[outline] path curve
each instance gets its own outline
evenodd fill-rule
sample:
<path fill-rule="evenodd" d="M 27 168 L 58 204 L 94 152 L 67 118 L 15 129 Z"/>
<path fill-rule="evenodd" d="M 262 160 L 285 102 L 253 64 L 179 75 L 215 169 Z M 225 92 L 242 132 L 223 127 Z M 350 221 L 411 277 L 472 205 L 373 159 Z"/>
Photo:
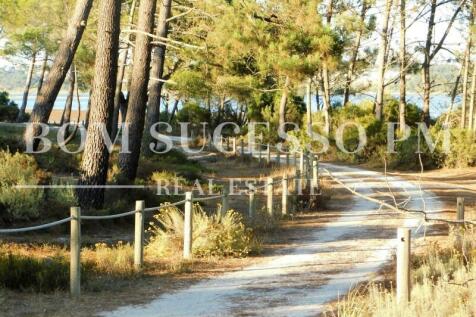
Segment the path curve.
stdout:
<path fill-rule="evenodd" d="M 162 295 L 148 304 L 122 307 L 114 311 L 101 313 L 101 316 L 110 317 L 135 316 L 139 317 L 180 316 L 315 316 L 324 311 L 325 304 L 348 292 L 352 286 L 370 279 L 381 267 L 391 259 L 395 245 L 395 226 L 388 226 L 385 217 L 375 215 L 378 211 L 378 205 L 354 196 L 347 201 L 330 201 L 347 207 L 345 211 L 333 221 L 322 227 L 306 229 L 293 247 L 282 249 L 263 263 L 201 281 L 185 289 L 172 293 Z M 357 168 L 321 163 L 321 167 L 325 167 L 346 184 L 364 194 L 375 194 L 388 190 L 384 176 L 380 173 Z M 420 192 L 418 186 L 398 177 L 387 177 L 392 191 L 404 193 L 413 197 L 407 207 L 416 209 L 439 210 L 443 205 L 431 192 Z M 400 225 L 416 228 L 420 224 L 418 219 L 408 216 L 401 220 Z M 427 201 L 423 204 L 422 197 Z"/>

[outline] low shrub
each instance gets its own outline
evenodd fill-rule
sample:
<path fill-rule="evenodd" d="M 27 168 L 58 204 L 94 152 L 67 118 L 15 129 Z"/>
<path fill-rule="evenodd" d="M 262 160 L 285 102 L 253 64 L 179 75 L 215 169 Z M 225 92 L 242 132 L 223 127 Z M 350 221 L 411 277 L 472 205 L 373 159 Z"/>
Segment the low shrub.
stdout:
<path fill-rule="evenodd" d="M 104 243 L 98 243 L 92 248 L 87 248 L 82 250 L 83 256 L 90 265 L 96 273 L 111 275 L 130 276 L 135 274 L 134 265 L 133 246 L 128 243 L 118 242 L 116 245 L 110 246 Z"/>
<path fill-rule="evenodd" d="M 196 256 L 200 257 L 209 256 L 229 256 L 242 257 L 252 252 L 255 247 L 251 230 L 246 228 L 240 215 L 234 211 L 230 211 L 221 217 L 214 215 L 208 216 L 198 204 L 193 207 L 193 242 L 192 253 Z M 183 225 L 184 221 L 182 212 L 176 208 L 171 207 L 162 209 L 160 213 L 154 216 L 154 221 L 150 223 L 150 227 L 148 230 L 150 237 L 146 250 L 147 254 L 152 257 L 159 258 L 174 256 L 182 253 L 183 245 Z"/>
<path fill-rule="evenodd" d="M 16 121 L 19 111 L 18 107 L 14 102 L 9 99 L 9 96 L 7 92 L 2 91 L 1 93 L 0 91 L 0 122 L 4 121 L 11 122 Z"/>
<path fill-rule="evenodd" d="M 33 218 L 39 216 L 39 207 L 43 199 L 44 192 L 43 189 L 24 189 L 14 188 L 18 185 L 39 185 L 44 181 L 45 175 L 38 167 L 34 158 L 24 154 L 17 153 L 13 154 L 4 151 L 0 151 L 0 210 L 2 210 L 1 216 L 12 220 Z"/>
<path fill-rule="evenodd" d="M 11 253 L 7 254 L 0 254 L 0 286 L 6 288 L 17 290 L 24 290 L 31 289 L 40 292 L 47 292 L 59 290 L 66 290 L 69 286 L 69 264 L 65 258 L 61 256 L 57 256 L 49 258 L 37 258 L 29 256 L 14 254 Z"/>
<path fill-rule="evenodd" d="M 450 168 L 464 168 L 469 167 L 476 166 L 476 140 L 474 132 L 463 129 L 457 128 L 451 130 L 451 148 L 449 153 L 443 154 L 443 166 Z"/>
<path fill-rule="evenodd" d="M 412 267 L 412 281 L 411 302 L 407 305 L 399 305 L 396 300 L 394 288 L 378 283 L 371 283 L 360 288 L 355 289 L 337 303 L 334 311 L 325 315 L 330 316 L 351 317 L 356 316 L 387 316 L 394 317 L 407 316 L 411 317 L 436 316 L 455 316 L 468 317 L 473 316 L 476 308 L 476 298 L 473 288 L 476 277 L 476 254 L 474 250 L 476 243 L 476 232 L 472 229 L 464 231 L 458 229 L 450 235 L 450 244 L 444 248 L 437 243 L 433 243 L 426 249 L 426 253 L 413 256 Z M 457 240 L 455 232 L 464 233 L 462 240 Z"/>

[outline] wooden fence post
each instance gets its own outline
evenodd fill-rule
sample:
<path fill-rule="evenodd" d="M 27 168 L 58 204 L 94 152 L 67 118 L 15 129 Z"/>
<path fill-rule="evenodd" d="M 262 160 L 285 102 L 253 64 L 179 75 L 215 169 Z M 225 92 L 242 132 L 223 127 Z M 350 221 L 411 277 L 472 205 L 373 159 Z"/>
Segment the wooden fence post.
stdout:
<path fill-rule="evenodd" d="M 293 203 L 294 201 L 293 208 L 296 213 L 298 210 L 298 203 L 299 197 L 298 197 L 301 193 L 301 173 L 299 169 L 298 168 L 295 172 L 294 185 L 294 196 Z"/>
<path fill-rule="evenodd" d="M 258 145 L 258 160 L 261 165 L 262 159 L 262 144 L 261 141 Z M 262 136 L 261 139 L 262 141 Z"/>
<path fill-rule="evenodd" d="M 80 283 L 81 271 L 80 257 L 81 241 L 81 211 L 79 207 L 72 207 L 70 210 L 71 219 L 70 224 L 70 293 L 73 298 L 79 298 L 81 291 Z"/>
<path fill-rule="evenodd" d="M 185 208 L 184 231 L 184 240 L 183 259 L 190 259 L 192 255 L 192 244 L 193 218 L 192 220 L 193 214 L 192 212 L 193 208 L 193 196 L 192 192 L 187 192 L 185 196 Z"/>
<path fill-rule="evenodd" d="M 229 189 L 227 185 L 225 184 L 223 188 L 222 205 L 221 212 L 222 216 L 226 214 L 229 210 Z"/>
<path fill-rule="evenodd" d="M 465 213 L 464 198 L 458 196 L 457 201 L 457 216 L 456 214 L 457 219 L 456 220 L 462 222 L 456 226 L 455 242 L 456 246 L 457 249 L 463 248 L 464 238 L 464 227 Z"/>
<path fill-rule="evenodd" d="M 282 182 L 282 215 L 287 215 L 288 211 L 288 196 L 289 192 L 288 185 L 288 178 L 287 174 L 284 174 Z"/>
<path fill-rule="evenodd" d="M 143 215 L 145 207 L 145 201 L 136 201 L 135 214 L 135 228 L 134 251 L 134 268 L 139 271 L 143 265 L 143 256 L 144 234 L 144 217 Z"/>
<path fill-rule="evenodd" d="M 237 146 L 236 137 L 233 137 L 232 139 L 233 155 L 237 156 L 236 155 L 238 154 L 237 150 Z"/>
<path fill-rule="evenodd" d="M 410 300 L 411 291 L 410 272 L 410 258 L 411 252 L 410 248 L 411 238 L 411 232 L 409 228 L 399 228 L 397 234 L 398 243 L 397 248 L 397 274 L 396 278 L 397 284 L 397 303 L 400 305 L 406 305 Z"/>
<path fill-rule="evenodd" d="M 255 214 L 255 193 L 254 189 L 250 189 L 249 192 L 249 218 L 252 220 Z"/>
<path fill-rule="evenodd" d="M 267 145 L 267 156 L 266 160 L 269 165 L 271 161 L 271 148 L 269 142 Z"/>
<path fill-rule="evenodd" d="M 457 200 L 457 220 L 460 221 L 464 221 L 465 219 L 465 213 L 464 198 L 462 197 L 458 197 Z"/>
<path fill-rule="evenodd" d="M 297 153 L 295 151 L 293 154 L 293 165 L 295 166 L 295 170 L 299 170 L 299 162 L 297 157 Z"/>
<path fill-rule="evenodd" d="M 317 159 L 315 157 L 312 163 L 313 165 L 312 169 L 313 173 L 313 187 L 317 189 L 318 191 L 319 187 L 319 164 Z"/>
<path fill-rule="evenodd" d="M 273 183 L 274 181 L 272 177 L 269 177 L 267 180 L 267 187 L 266 185 L 267 191 L 267 210 L 270 216 L 271 215 L 272 217 L 273 213 Z"/>
<path fill-rule="evenodd" d="M 245 152 L 244 147 L 244 140 L 245 139 L 241 138 L 241 156 L 244 156 Z"/>

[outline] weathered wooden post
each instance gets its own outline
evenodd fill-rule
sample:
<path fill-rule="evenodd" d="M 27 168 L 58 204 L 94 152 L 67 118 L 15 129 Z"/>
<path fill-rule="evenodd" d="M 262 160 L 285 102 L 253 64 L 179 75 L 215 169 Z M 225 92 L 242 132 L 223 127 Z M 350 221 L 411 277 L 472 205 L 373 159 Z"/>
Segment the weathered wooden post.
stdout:
<path fill-rule="evenodd" d="M 462 197 L 458 197 L 457 200 L 457 220 L 460 221 L 464 221 L 465 219 L 465 213 L 464 198 Z"/>
<path fill-rule="evenodd" d="M 264 136 L 260 135 L 260 141 L 258 145 L 258 158 L 260 165 L 262 161 L 262 143 L 263 137 Z"/>
<path fill-rule="evenodd" d="M 301 172 L 298 168 L 295 172 L 294 185 L 294 194 L 297 195 L 301 194 Z"/>
<path fill-rule="evenodd" d="M 270 164 L 271 160 L 271 148 L 269 142 L 267 145 L 267 159 L 266 157 L 267 164 Z"/>
<path fill-rule="evenodd" d="M 284 174 L 282 182 L 282 215 L 287 215 L 288 211 L 288 196 L 289 192 L 288 185 L 288 178 L 287 174 Z"/>
<path fill-rule="evenodd" d="M 319 187 L 319 164 L 317 159 L 315 158 L 314 157 L 312 164 L 312 169 L 313 173 L 312 178 L 312 184 L 313 188 L 317 189 L 318 191 Z"/>
<path fill-rule="evenodd" d="M 192 244 L 193 218 L 192 220 L 193 215 L 192 211 L 193 207 L 193 196 L 192 192 L 186 192 L 185 199 L 185 208 L 184 231 L 184 240 L 183 259 L 190 259 L 192 255 Z"/>
<path fill-rule="evenodd" d="M 229 189 L 227 185 L 224 185 L 223 190 L 222 203 L 222 207 L 221 214 L 224 215 L 229 211 Z"/>
<path fill-rule="evenodd" d="M 301 183 L 301 173 L 299 169 L 298 168 L 295 172 L 294 185 L 294 196 L 293 203 L 294 201 L 293 208 L 296 213 L 298 210 L 298 204 L 299 196 L 302 192 Z"/>
<path fill-rule="evenodd" d="M 233 137 L 232 139 L 233 155 L 237 156 L 238 152 L 237 151 L 237 146 L 236 137 Z"/>
<path fill-rule="evenodd" d="M 245 152 L 244 145 L 244 140 L 245 139 L 241 138 L 241 143 L 240 141 L 241 145 L 241 156 L 244 156 Z"/>
<path fill-rule="evenodd" d="M 270 216 L 271 215 L 272 217 L 273 213 L 273 182 L 274 182 L 272 177 L 269 177 L 267 180 L 267 187 L 266 185 L 267 191 L 267 210 Z"/>
<path fill-rule="evenodd" d="M 397 303 L 400 305 L 406 305 L 410 300 L 411 289 L 410 274 L 410 256 L 411 252 L 410 248 L 411 238 L 411 232 L 409 228 L 399 228 L 397 234 L 398 243 L 397 248 L 397 274 L 396 278 L 397 284 Z"/>
<path fill-rule="evenodd" d="M 73 298 L 79 298 L 81 291 L 80 283 L 81 273 L 80 275 L 81 268 L 80 259 L 81 237 L 81 211 L 79 207 L 72 207 L 70 210 L 71 219 L 70 224 L 70 293 Z"/>
<path fill-rule="evenodd" d="M 250 189 L 249 192 L 249 218 L 252 220 L 255 214 L 255 193 L 254 189 Z"/>
<path fill-rule="evenodd" d="M 458 197 L 457 200 L 457 213 L 456 218 L 457 216 L 457 221 L 462 222 L 455 226 L 456 228 L 456 238 L 455 236 L 456 248 L 458 248 L 459 249 L 463 247 L 464 233 L 465 208 L 464 203 L 464 198 L 462 197 Z"/>
<path fill-rule="evenodd" d="M 143 265 L 143 256 L 144 234 L 144 217 L 143 215 L 145 207 L 145 201 L 136 201 L 135 214 L 135 218 L 134 253 L 134 268 L 139 271 Z"/>
<path fill-rule="evenodd" d="M 293 163 L 295 167 L 295 170 L 299 170 L 299 162 L 297 157 L 297 153 L 295 152 L 293 152 Z"/>

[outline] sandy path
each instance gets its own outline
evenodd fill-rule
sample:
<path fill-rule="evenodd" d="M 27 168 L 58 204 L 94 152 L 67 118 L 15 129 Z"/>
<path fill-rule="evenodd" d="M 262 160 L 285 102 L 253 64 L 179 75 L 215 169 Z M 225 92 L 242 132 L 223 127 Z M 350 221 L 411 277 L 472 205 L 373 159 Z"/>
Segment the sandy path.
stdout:
<path fill-rule="evenodd" d="M 415 218 L 405 217 L 396 220 L 385 216 L 375 216 L 379 207 L 367 201 L 354 197 L 345 201 L 337 199 L 332 200 L 333 210 L 342 210 L 341 215 L 320 228 L 308 228 L 304 230 L 293 247 L 282 249 L 263 263 L 200 282 L 180 291 L 164 295 L 145 305 L 123 307 L 111 312 L 103 312 L 101 316 L 113 317 L 126 316 L 150 317 L 165 316 L 315 316 L 325 310 L 325 304 L 346 293 L 353 285 L 370 279 L 390 258 L 394 249 L 395 227 L 403 225 L 417 228 L 419 222 Z M 330 164 L 321 164 L 348 185 L 355 188 L 363 194 L 376 194 L 387 191 L 385 180 L 380 173 Z M 422 204 L 418 187 L 412 183 L 396 177 L 389 177 L 390 186 L 395 193 L 409 193 L 413 198 L 407 207 L 422 209 Z M 427 209 L 441 209 L 441 204 L 433 194 L 424 192 Z"/>

